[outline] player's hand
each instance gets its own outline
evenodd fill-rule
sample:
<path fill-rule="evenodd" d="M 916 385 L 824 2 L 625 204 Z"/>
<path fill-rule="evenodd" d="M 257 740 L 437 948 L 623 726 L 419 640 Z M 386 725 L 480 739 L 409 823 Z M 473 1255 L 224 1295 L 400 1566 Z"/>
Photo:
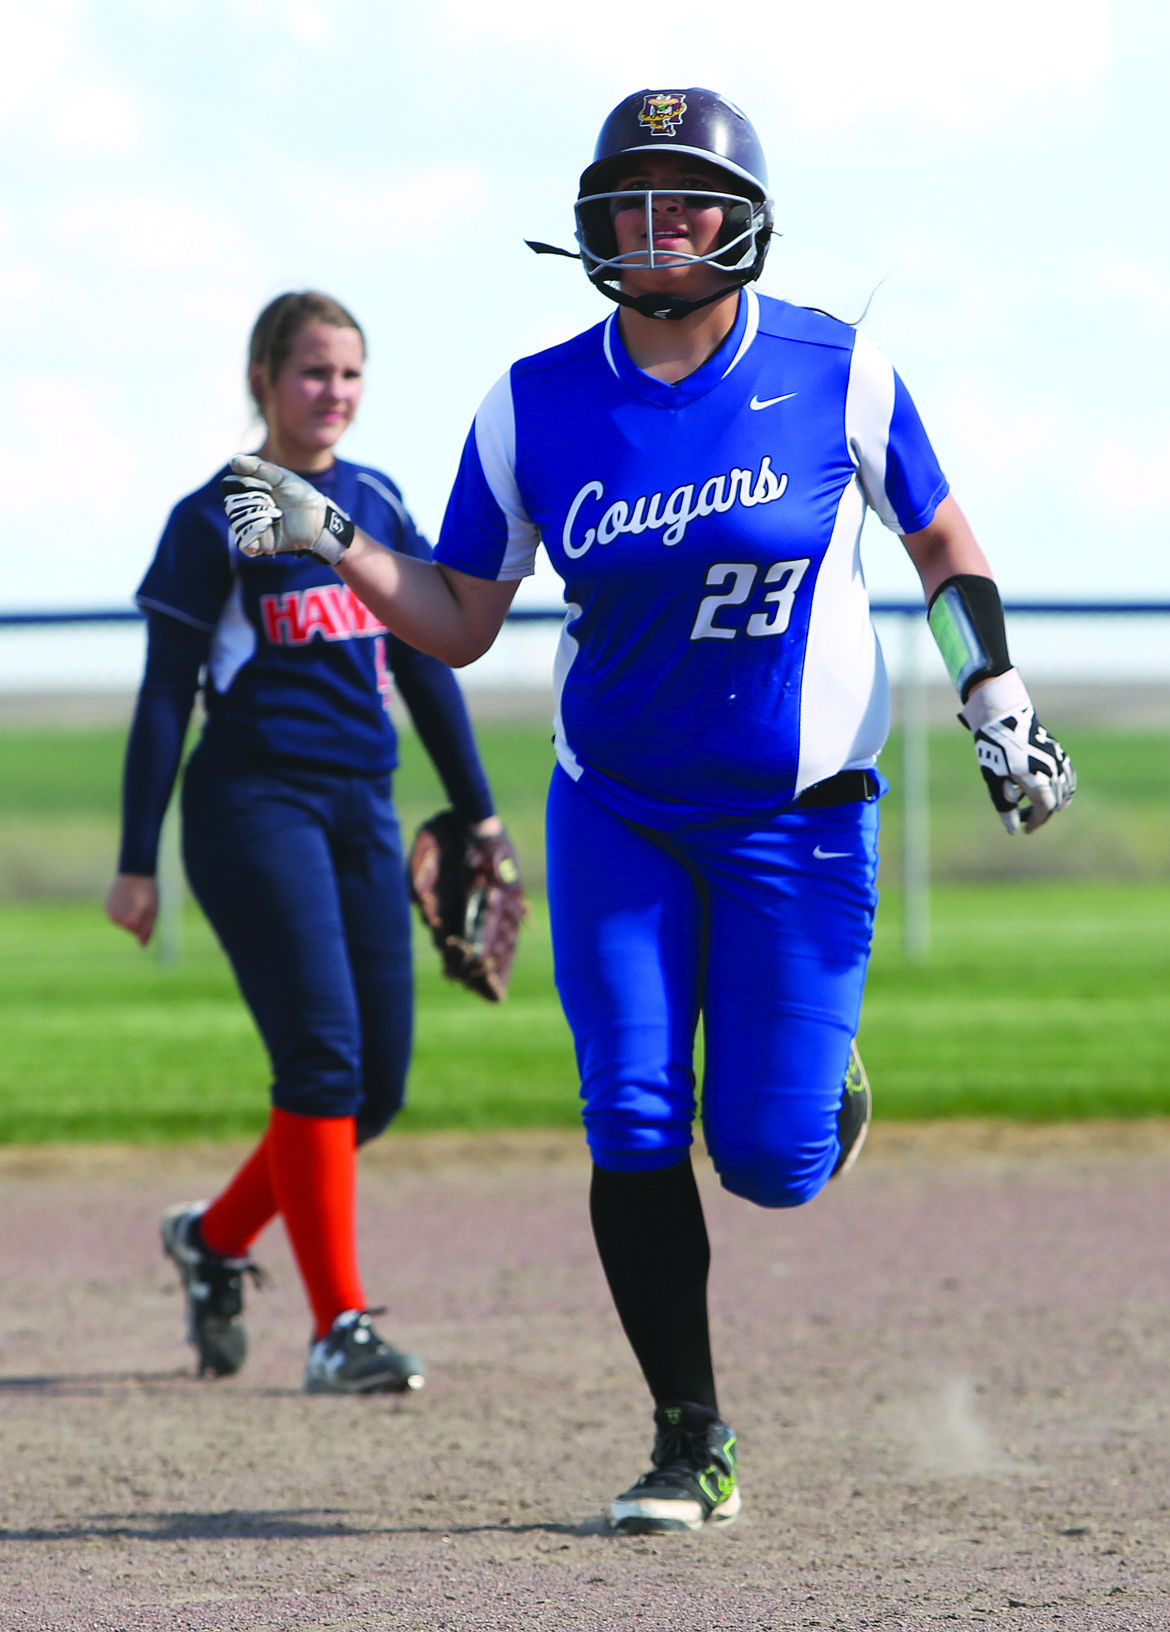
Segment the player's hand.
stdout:
<path fill-rule="evenodd" d="M 1069 803 L 1076 789 L 1076 776 L 1070 761 L 1061 746 L 1038 721 L 1027 692 L 1015 669 L 993 678 L 972 692 L 959 718 L 973 733 L 979 765 L 993 803 L 1010 835 L 1020 828 L 1031 834 Z"/>
<path fill-rule="evenodd" d="M 159 897 L 156 879 L 152 876 L 119 874 L 112 884 L 106 897 L 105 910 L 110 920 L 134 935 L 142 946 L 146 946 L 150 940 L 158 914 Z"/>
<path fill-rule="evenodd" d="M 282 467 L 251 455 L 236 455 L 229 462 L 234 475 L 223 480 L 225 510 L 233 537 L 241 552 L 249 556 L 310 553 L 335 566 L 351 543 L 355 531 L 352 521 L 307 481 Z"/>

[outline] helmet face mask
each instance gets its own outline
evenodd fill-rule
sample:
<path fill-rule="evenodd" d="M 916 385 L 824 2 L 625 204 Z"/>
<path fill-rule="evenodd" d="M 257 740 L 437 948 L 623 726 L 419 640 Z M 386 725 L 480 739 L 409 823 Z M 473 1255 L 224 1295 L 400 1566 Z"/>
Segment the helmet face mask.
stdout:
<path fill-rule="evenodd" d="M 577 240 L 588 277 L 597 284 L 619 278 L 626 268 L 654 269 L 707 263 L 729 272 L 746 272 L 757 277 L 772 222 L 765 203 L 733 193 L 658 187 L 645 189 L 629 188 L 583 196 L 576 201 Z M 655 199 L 681 198 L 685 209 L 718 207 L 725 220 L 715 247 L 703 255 L 679 249 L 655 250 L 653 228 Z M 626 200 L 645 213 L 646 249 L 619 253 L 613 219 L 617 201 Z"/>

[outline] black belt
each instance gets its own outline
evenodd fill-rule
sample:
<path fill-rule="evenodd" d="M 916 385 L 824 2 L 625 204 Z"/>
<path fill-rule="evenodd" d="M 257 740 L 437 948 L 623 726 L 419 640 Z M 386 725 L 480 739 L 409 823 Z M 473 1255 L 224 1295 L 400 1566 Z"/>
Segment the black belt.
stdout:
<path fill-rule="evenodd" d="M 845 770 L 804 790 L 793 803 L 800 808 L 822 808 L 860 801 L 872 801 L 878 797 L 878 785 L 873 773 L 867 770 Z"/>

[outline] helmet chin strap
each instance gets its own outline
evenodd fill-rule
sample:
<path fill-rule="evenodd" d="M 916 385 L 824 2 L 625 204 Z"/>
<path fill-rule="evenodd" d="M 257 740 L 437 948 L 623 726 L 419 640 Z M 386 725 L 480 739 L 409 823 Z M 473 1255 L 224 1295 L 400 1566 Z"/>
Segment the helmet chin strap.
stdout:
<path fill-rule="evenodd" d="M 604 282 L 591 280 L 596 288 L 614 302 L 638 312 L 645 317 L 668 321 L 680 321 L 696 311 L 705 308 L 752 281 L 750 275 L 739 279 L 712 294 L 699 300 L 687 300 L 677 296 L 648 294 L 639 296 L 632 296 Z M 581 255 L 539 241 L 525 240 L 528 247 L 538 254 L 552 254 L 581 261 Z"/>
<path fill-rule="evenodd" d="M 699 300 L 687 300 L 677 296 L 649 294 L 633 296 L 602 282 L 595 283 L 595 287 L 614 302 L 638 312 L 645 317 L 669 321 L 678 321 L 722 299 L 741 288 L 750 279 L 742 279 Z"/>

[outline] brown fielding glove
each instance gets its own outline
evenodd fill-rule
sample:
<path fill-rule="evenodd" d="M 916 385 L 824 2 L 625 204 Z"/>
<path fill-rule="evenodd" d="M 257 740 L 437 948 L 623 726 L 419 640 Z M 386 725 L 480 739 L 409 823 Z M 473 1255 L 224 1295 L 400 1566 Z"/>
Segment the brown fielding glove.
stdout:
<path fill-rule="evenodd" d="M 490 1002 L 499 1002 L 505 997 L 521 923 L 527 915 L 517 856 L 506 831 L 490 836 L 475 836 L 453 810 L 444 810 L 426 822 L 417 831 L 407 864 L 410 893 L 441 955 L 447 978 L 460 981 Z"/>

